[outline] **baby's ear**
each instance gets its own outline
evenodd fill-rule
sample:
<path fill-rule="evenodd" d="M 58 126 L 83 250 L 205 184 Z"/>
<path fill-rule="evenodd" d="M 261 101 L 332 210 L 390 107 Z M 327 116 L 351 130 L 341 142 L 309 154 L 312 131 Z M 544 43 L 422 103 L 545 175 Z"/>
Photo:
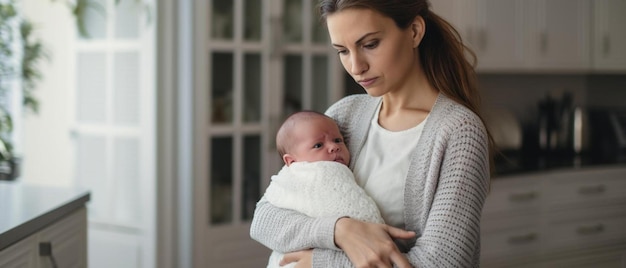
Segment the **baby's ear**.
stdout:
<path fill-rule="evenodd" d="M 285 164 L 285 165 L 289 166 L 291 163 L 295 162 L 295 158 L 292 155 L 288 154 L 284 154 L 282 158 Z"/>

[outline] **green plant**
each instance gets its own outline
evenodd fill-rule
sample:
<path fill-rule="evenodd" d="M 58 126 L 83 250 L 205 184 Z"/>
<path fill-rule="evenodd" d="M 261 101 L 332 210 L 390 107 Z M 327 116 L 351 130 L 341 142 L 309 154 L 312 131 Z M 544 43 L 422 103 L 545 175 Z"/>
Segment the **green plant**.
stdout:
<path fill-rule="evenodd" d="M 98 2 L 94 0 L 65 0 L 66 4 L 71 11 L 75 19 L 77 29 L 80 36 L 85 38 L 89 38 L 89 34 L 87 30 L 86 25 L 87 16 L 89 15 L 88 10 L 92 9 L 100 13 L 101 15 L 106 16 L 105 7 Z M 137 2 L 142 4 L 143 8 L 147 15 L 146 18 L 149 23 L 152 19 L 151 5 L 145 2 L 145 0 L 134 0 Z M 122 0 L 115 0 L 115 5 L 119 4 Z M 50 0 L 55 2 L 58 0 Z"/>
<path fill-rule="evenodd" d="M 38 63 L 43 59 L 47 57 L 41 41 L 33 37 L 33 27 L 31 23 L 20 15 L 17 11 L 15 2 L 12 0 L 0 3 L 0 161 L 12 161 L 15 157 L 11 140 L 11 136 L 13 129 L 13 119 L 11 114 L 7 107 L 9 101 L 7 98 L 10 90 L 16 85 L 14 81 L 20 81 L 19 85 L 21 86 L 23 99 L 22 104 L 26 109 L 30 109 L 37 114 L 38 110 L 38 102 L 33 93 L 37 82 L 41 79 L 41 75 L 37 67 Z"/>

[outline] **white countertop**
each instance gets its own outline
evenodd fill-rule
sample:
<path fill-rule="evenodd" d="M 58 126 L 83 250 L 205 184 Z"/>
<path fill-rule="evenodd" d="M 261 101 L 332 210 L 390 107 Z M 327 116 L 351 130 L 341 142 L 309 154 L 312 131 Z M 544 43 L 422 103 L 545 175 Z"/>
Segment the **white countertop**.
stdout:
<path fill-rule="evenodd" d="M 88 190 L 75 187 L 59 187 L 36 185 L 26 183 L 19 181 L 0 181 L 0 250 L 5 248 L 49 225 L 75 210 L 84 206 L 90 199 L 90 193 Z"/>

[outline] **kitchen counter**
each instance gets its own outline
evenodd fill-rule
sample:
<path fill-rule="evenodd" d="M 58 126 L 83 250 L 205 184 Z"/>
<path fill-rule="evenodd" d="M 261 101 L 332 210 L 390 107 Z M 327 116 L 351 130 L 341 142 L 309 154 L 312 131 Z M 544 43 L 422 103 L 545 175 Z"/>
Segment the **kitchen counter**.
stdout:
<path fill-rule="evenodd" d="M 0 181 L 0 251 L 21 240 L 56 222 L 79 209 L 84 208 L 86 202 L 90 201 L 90 192 L 86 190 L 73 187 L 59 187 L 32 185 L 18 181 Z"/>
<path fill-rule="evenodd" d="M 595 155 L 588 155 L 550 154 L 526 154 L 514 151 L 507 151 L 495 157 L 495 173 L 494 178 L 505 176 L 516 175 L 528 173 L 537 173 L 541 172 L 559 170 L 578 169 L 590 167 L 609 166 L 626 166 L 626 154 L 622 154 L 609 157 L 603 157 Z"/>

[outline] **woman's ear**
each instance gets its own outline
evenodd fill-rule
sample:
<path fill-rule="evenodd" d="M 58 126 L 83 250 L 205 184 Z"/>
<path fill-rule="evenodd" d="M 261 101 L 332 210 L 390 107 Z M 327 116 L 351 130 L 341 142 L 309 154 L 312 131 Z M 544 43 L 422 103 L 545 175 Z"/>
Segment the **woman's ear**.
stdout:
<path fill-rule="evenodd" d="M 288 154 L 284 154 L 282 158 L 285 164 L 285 165 L 289 166 L 291 163 L 295 162 L 295 158 L 292 155 Z"/>
<path fill-rule="evenodd" d="M 411 23 L 411 28 L 413 44 L 413 48 L 417 48 L 421 42 L 426 30 L 425 26 L 425 22 L 422 16 L 416 16 L 412 24 Z"/>

